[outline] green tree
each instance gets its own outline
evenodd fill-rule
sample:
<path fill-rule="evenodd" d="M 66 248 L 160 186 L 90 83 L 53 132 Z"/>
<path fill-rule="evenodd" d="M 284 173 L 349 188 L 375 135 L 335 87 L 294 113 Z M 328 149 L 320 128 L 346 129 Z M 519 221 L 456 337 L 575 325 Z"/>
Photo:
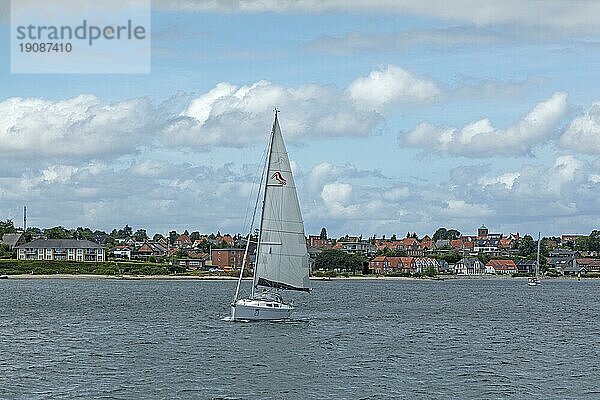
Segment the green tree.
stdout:
<path fill-rule="evenodd" d="M 25 239 L 26 241 L 30 241 L 33 240 L 33 237 L 38 237 L 43 235 L 43 231 L 39 228 L 35 227 L 29 227 L 25 232 Z"/>
<path fill-rule="evenodd" d="M 588 243 L 588 250 L 593 251 L 600 251 L 600 230 L 593 230 L 589 236 Z"/>
<path fill-rule="evenodd" d="M 174 244 L 176 239 L 177 239 L 178 235 L 176 231 L 170 231 L 169 234 L 169 244 L 172 245 Z"/>
<path fill-rule="evenodd" d="M 439 227 L 433 235 L 432 239 L 435 243 L 438 240 L 454 240 L 459 238 L 462 236 L 461 232 L 455 229 L 452 229 L 448 230 L 443 227 Z"/>
<path fill-rule="evenodd" d="M 16 250 L 11 250 L 8 244 L 0 244 L 0 259 L 7 259 L 12 258 L 17 255 L 16 254 Z"/>
<path fill-rule="evenodd" d="M 72 238 L 74 233 L 71 231 L 61 226 L 57 226 L 50 228 L 44 229 L 44 235 L 49 239 L 70 239 Z"/>
<path fill-rule="evenodd" d="M 463 257 L 462 255 L 455 251 L 450 252 L 446 254 L 432 256 L 435 258 L 439 259 L 444 260 L 450 264 L 454 264 L 461 260 Z"/>
<path fill-rule="evenodd" d="M 200 233 L 197 231 L 195 231 L 190 234 L 190 239 L 192 242 L 192 243 L 200 239 Z"/>
<path fill-rule="evenodd" d="M 485 265 L 490 261 L 491 257 L 488 255 L 483 253 L 479 253 L 477 256 L 478 259 Z"/>
<path fill-rule="evenodd" d="M 338 270 L 341 272 L 349 272 L 356 273 L 356 271 L 362 271 L 362 266 L 364 259 L 363 255 L 355 254 L 348 254 L 340 250 L 332 249 L 326 249 L 317 255 L 315 262 L 315 268 L 320 270 L 320 269 L 332 271 L 333 270 Z"/>
<path fill-rule="evenodd" d="M 94 235 L 90 228 L 87 228 L 79 227 L 74 231 L 73 232 L 73 236 L 71 236 L 75 239 L 81 239 L 93 241 L 94 239 Z"/>
<path fill-rule="evenodd" d="M 447 228 L 441 227 L 436 230 L 432 237 L 433 242 L 437 242 L 435 241 L 446 239 Z"/>
<path fill-rule="evenodd" d="M 133 235 L 133 238 L 137 241 L 141 242 L 147 240 L 148 238 L 148 236 L 146 231 L 147 230 L 139 228 Z"/>
<path fill-rule="evenodd" d="M 327 237 L 327 231 L 325 227 L 324 226 L 321 230 L 320 235 L 320 239 L 325 239 L 326 241 Z"/>
<path fill-rule="evenodd" d="M 5 220 L 7 221 L 0 221 L 0 240 L 4 234 L 16 233 L 16 229 L 14 225 L 14 222 L 10 219 Z"/>
<path fill-rule="evenodd" d="M 526 257 L 532 254 L 537 254 L 537 244 L 530 235 L 525 235 L 521 240 L 519 244 L 518 251 L 519 249 L 519 255 L 523 257 Z"/>
<path fill-rule="evenodd" d="M 436 273 L 436 269 L 434 266 L 430 265 L 430 267 L 429 265 L 424 273 L 424 275 L 431 277 L 432 277 L 436 276 L 437 272 Z"/>
<path fill-rule="evenodd" d="M 450 240 L 454 240 L 458 239 L 463 236 L 462 235 L 461 232 L 455 229 L 451 229 L 446 232 L 446 239 Z"/>

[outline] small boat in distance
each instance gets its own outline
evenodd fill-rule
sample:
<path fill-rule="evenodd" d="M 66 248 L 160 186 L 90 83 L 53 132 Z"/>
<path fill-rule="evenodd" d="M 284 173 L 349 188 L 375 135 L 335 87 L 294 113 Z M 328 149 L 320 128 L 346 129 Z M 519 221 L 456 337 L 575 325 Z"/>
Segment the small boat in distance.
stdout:
<path fill-rule="evenodd" d="M 540 253 L 541 237 L 541 232 L 539 232 L 538 235 L 537 254 L 535 272 L 535 276 L 533 277 L 528 278 L 528 286 L 536 286 L 540 285 L 541 282 L 539 278 Z"/>
<path fill-rule="evenodd" d="M 231 320 L 237 321 L 268 320 L 284 320 L 290 318 L 294 308 L 292 302 L 285 302 L 279 292 L 283 290 L 309 291 L 309 257 L 307 249 L 303 223 L 298 198 L 287 152 L 278 121 L 278 111 L 275 109 L 275 117 L 270 137 L 268 153 L 250 225 L 251 233 L 262 191 L 262 209 L 257 244 L 256 258 L 251 296 L 244 298 L 238 298 L 244 268 L 249 258 L 248 253 L 251 236 L 249 232 L 242 263 L 242 267 L 231 307 Z"/>

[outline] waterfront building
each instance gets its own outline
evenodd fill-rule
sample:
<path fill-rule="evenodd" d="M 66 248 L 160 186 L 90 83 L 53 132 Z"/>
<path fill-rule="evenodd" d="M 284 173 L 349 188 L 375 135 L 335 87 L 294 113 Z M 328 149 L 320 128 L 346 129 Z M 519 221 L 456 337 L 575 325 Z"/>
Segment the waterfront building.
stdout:
<path fill-rule="evenodd" d="M 554 269 L 561 274 L 567 273 L 572 273 L 578 271 L 577 256 L 577 252 L 569 250 L 560 249 L 556 249 L 551 252 L 550 257 L 548 263 L 549 267 Z"/>
<path fill-rule="evenodd" d="M 486 271 L 486 267 L 478 258 L 472 257 L 464 258 L 459 261 L 455 264 L 455 271 L 457 275 L 484 275 Z"/>
<path fill-rule="evenodd" d="M 119 245 L 114 248 L 112 252 L 115 258 L 126 259 L 130 260 L 132 251 L 131 247 L 126 245 Z"/>
<path fill-rule="evenodd" d="M 518 272 L 518 268 L 513 260 L 508 260 L 492 259 L 485 265 L 486 273 L 491 274 L 513 274 Z"/>
<path fill-rule="evenodd" d="M 588 258 L 577 258 L 576 263 L 577 261 L 577 266 L 585 268 L 588 272 L 600 273 L 600 259 Z"/>
<path fill-rule="evenodd" d="M 524 259 L 520 259 L 515 263 L 517 267 L 519 273 L 535 273 L 536 264 L 535 260 Z"/>
<path fill-rule="evenodd" d="M 15 247 L 17 250 L 17 258 L 20 260 L 53 260 L 76 261 L 99 262 L 105 261 L 105 251 L 104 247 L 96 243 L 87 240 L 67 239 L 38 239 Z"/>
<path fill-rule="evenodd" d="M 205 266 L 205 259 L 201 257 L 199 258 L 185 258 L 179 259 L 176 261 L 176 265 L 183 268 L 190 270 L 194 270 L 203 269 Z"/>
<path fill-rule="evenodd" d="M 223 249 L 211 249 L 211 264 L 213 268 L 218 268 L 226 271 L 234 269 L 240 269 L 242 265 L 244 253 L 245 249 L 239 248 L 227 248 Z M 248 267 L 250 260 L 246 260 L 246 267 Z"/>

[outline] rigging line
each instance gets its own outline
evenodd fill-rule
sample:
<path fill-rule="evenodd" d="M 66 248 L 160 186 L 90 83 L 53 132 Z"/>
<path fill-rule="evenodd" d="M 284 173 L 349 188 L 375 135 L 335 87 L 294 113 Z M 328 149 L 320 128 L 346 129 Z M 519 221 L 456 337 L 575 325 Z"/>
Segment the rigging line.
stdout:
<path fill-rule="evenodd" d="M 260 176 L 261 176 L 255 203 L 250 224 L 248 236 L 240 270 L 240 273 L 234 296 L 233 303 L 234 306 L 238 296 L 241 283 L 243 277 L 243 273 L 244 269 L 248 256 L 250 246 L 252 231 L 254 224 L 256 213 L 258 207 L 260 196 L 260 189 L 262 186 L 268 167 L 265 165 L 262 172 Z M 266 154 L 268 150 L 265 150 L 265 157 L 267 156 Z M 254 292 L 254 288 L 252 291 Z M 259 236 L 260 238 L 260 231 Z M 256 265 L 255 268 L 256 271 Z"/>
<path fill-rule="evenodd" d="M 253 226 L 248 226 L 249 219 L 250 213 L 250 208 L 252 204 L 252 198 L 254 197 L 254 193 L 255 187 L 258 191 L 257 195 L 256 193 L 256 198 L 258 198 L 260 193 L 264 171 L 264 167 L 268 149 L 268 143 L 263 150 L 262 154 L 256 168 L 256 172 L 254 175 L 252 183 L 252 187 L 247 200 L 246 204 L 246 208 L 243 227 L 242 228 L 242 232 L 251 232 Z M 261 180 L 258 186 L 256 186 L 256 183 L 259 178 Z"/>

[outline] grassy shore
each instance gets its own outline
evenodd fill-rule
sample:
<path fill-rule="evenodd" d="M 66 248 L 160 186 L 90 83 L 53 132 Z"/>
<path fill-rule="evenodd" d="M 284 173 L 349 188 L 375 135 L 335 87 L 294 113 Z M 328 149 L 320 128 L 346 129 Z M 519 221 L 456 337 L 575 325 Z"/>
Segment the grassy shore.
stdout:
<path fill-rule="evenodd" d="M 39 277 L 62 277 L 71 276 L 76 277 L 80 276 L 87 277 L 93 276 L 118 277 L 128 276 L 149 277 L 179 277 L 202 278 L 213 278 L 217 277 L 225 279 L 232 278 L 237 278 L 240 272 L 234 271 L 227 273 L 214 274 L 207 271 L 188 271 L 163 264 L 119 261 L 97 262 L 86 262 L 64 261 L 0 259 L 0 275 Z"/>
<path fill-rule="evenodd" d="M 7 276 L 24 279 L 35 278 L 69 279 L 88 278 L 137 279 L 203 279 L 224 280 L 237 279 L 239 272 L 235 271 L 219 273 L 198 270 L 192 271 L 171 268 L 165 264 L 120 261 L 96 262 L 85 262 L 63 261 L 0 259 L 0 276 Z M 461 276 L 453 275 L 439 275 L 434 277 L 422 276 L 388 275 L 335 274 L 331 273 L 323 274 L 315 273 L 311 280 L 421 280 L 478 279 L 524 279 L 520 276 L 516 277 L 506 275 Z M 581 279 L 600 278 L 600 274 L 585 274 Z M 566 279 L 577 279 L 573 277 L 559 277 Z M 245 276 L 250 276 L 246 271 Z"/>

